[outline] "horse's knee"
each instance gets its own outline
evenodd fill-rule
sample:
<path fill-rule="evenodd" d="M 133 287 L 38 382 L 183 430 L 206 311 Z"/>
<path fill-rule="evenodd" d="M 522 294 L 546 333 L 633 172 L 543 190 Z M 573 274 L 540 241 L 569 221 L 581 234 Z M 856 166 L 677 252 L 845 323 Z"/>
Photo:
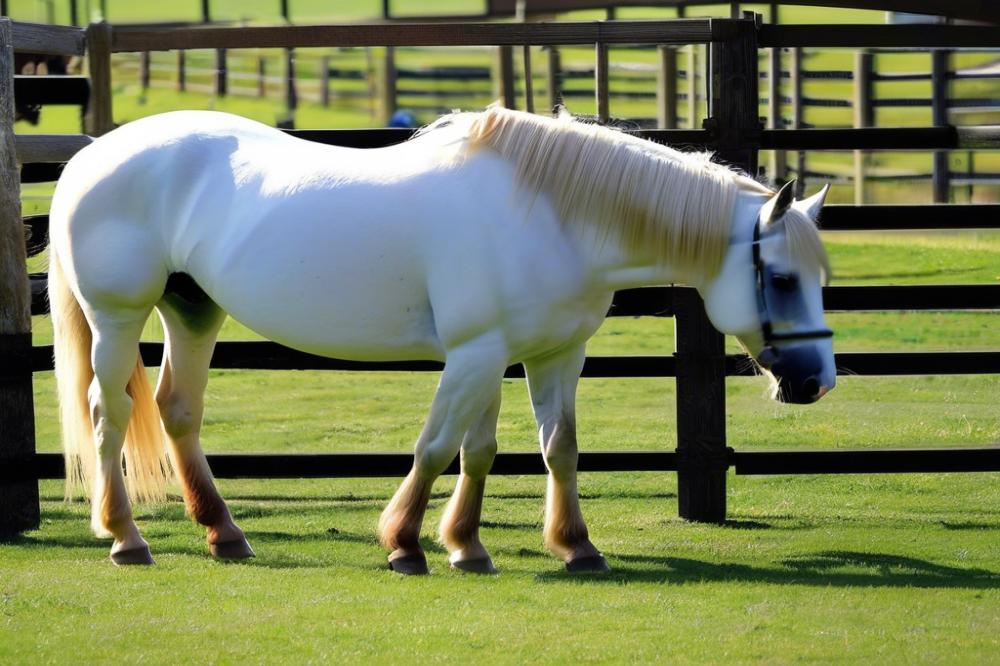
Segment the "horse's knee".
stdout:
<path fill-rule="evenodd" d="M 491 436 L 486 438 L 478 439 L 473 442 L 468 441 L 463 445 L 462 454 L 462 473 L 474 478 L 483 478 L 488 474 L 498 449 L 497 439 Z"/>
<path fill-rule="evenodd" d="M 454 458 L 458 451 L 459 443 L 438 440 L 425 446 L 419 447 L 415 453 L 414 462 L 414 469 L 421 478 L 435 478 L 445 471 Z"/>
<path fill-rule="evenodd" d="M 575 474 L 577 469 L 578 453 L 575 429 L 570 425 L 560 421 L 555 426 L 549 437 L 545 440 L 543 453 L 546 465 L 552 475 L 556 478 L 561 480 Z"/>

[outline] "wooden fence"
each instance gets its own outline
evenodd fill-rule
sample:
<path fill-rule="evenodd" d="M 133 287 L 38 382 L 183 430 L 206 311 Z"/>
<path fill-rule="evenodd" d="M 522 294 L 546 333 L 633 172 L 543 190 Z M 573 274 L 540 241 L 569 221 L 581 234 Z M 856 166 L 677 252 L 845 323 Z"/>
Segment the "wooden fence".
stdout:
<path fill-rule="evenodd" d="M 292 48 L 304 46 L 523 45 L 591 44 L 595 46 L 595 98 L 605 116 L 608 102 L 607 45 L 620 43 L 707 44 L 711 54 L 709 118 L 702 130 L 637 130 L 643 138 L 675 145 L 714 149 L 716 158 L 754 172 L 759 150 L 997 149 L 1000 145 L 1000 127 L 859 128 L 855 129 L 762 129 L 758 117 L 758 48 L 820 45 L 854 47 L 901 46 L 1000 47 L 1000 33 L 973 27 L 935 26 L 826 26 L 820 33 L 811 27 L 762 26 L 752 18 L 655 22 L 609 22 L 542 24 L 432 24 L 181 30 L 116 31 L 106 24 L 92 24 L 86 31 L 0 21 L 0 232 L 0 326 L 0 532 L 13 533 L 37 526 L 39 518 L 37 479 L 62 475 L 59 456 L 35 453 L 32 373 L 52 369 L 50 347 L 31 347 L 30 315 L 45 313 L 45 275 L 27 276 L 25 255 L 45 247 L 46 217 L 21 218 L 18 170 L 32 164 L 59 165 L 92 140 L 88 135 L 14 137 L 12 50 L 88 56 L 91 83 L 86 131 L 94 137 L 111 130 L 111 53 L 203 48 Z M 677 377 L 677 448 L 674 452 L 582 453 L 581 470 L 678 471 L 679 514 L 689 520 L 724 521 L 727 469 L 746 474 L 948 471 L 1000 471 L 1000 448 L 738 452 L 725 445 L 725 377 L 748 373 L 745 356 L 725 355 L 722 336 L 711 327 L 697 293 L 686 287 L 628 290 L 617 294 L 610 316 L 673 316 L 677 327 L 673 356 L 587 358 L 584 377 Z M 209 457 L 215 475 L 263 478 L 286 476 L 376 476 L 404 474 L 413 458 L 406 455 L 329 454 L 325 455 L 230 455 Z M 831 287 L 824 292 L 828 310 L 1000 309 L 1000 285 L 931 287 Z M 1000 206 L 826 206 L 822 226 L 832 230 L 927 228 L 999 228 Z M 836 364 L 860 375 L 1000 373 L 1000 352 L 839 353 Z M 218 344 L 212 366 L 233 368 L 434 371 L 441 367 L 433 363 L 354 363 L 302 354 L 268 342 L 226 342 Z M 375 148 L 407 139 L 409 130 L 298 130 L 302 138 L 333 144 Z M 540 473 L 543 469 L 538 457 L 501 453 L 494 466 L 495 473 Z M 140 350 L 149 365 L 158 363 L 163 347 L 145 343 Z M 23 225 L 32 232 L 25 248 Z M 513 367 L 508 376 L 521 376 L 521 368 Z"/>

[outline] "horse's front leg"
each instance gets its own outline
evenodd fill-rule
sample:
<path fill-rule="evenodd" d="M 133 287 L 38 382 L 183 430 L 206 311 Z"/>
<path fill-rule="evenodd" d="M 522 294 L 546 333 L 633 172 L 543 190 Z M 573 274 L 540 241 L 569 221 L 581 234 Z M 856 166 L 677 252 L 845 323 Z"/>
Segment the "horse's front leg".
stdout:
<path fill-rule="evenodd" d="M 440 539 L 450 552 L 449 560 L 453 568 L 474 573 L 496 573 L 490 555 L 480 541 L 479 530 L 486 478 L 492 465 L 497 450 L 496 429 L 501 401 L 500 390 L 486 411 L 466 433 L 461 449 L 461 472 L 454 492 L 442 516 L 440 527 Z"/>
<path fill-rule="evenodd" d="M 392 551 L 388 560 L 392 569 L 403 574 L 428 574 L 426 559 L 419 544 L 420 530 L 434 480 L 445 470 L 458 452 L 465 434 L 477 419 L 483 415 L 496 397 L 507 361 L 506 345 L 500 333 L 488 333 L 448 351 L 445 367 L 426 422 L 416 445 L 413 468 L 381 515 L 378 528 L 381 544 Z"/>
<path fill-rule="evenodd" d="M 575 392 L 585 356 L 584 346 L 580 345 L 564 353 L 524 363 L 531 399 L 539 431 L 541 449 L 549 472 L 548 479 L 544 534 L 546 546 L 556 554 L 563 558 L 569 571 L 608 571 L 607 561 L 591 542 L 580 508 L 577 484 L 577 468 L 578 456 L 575 415 Z"/>

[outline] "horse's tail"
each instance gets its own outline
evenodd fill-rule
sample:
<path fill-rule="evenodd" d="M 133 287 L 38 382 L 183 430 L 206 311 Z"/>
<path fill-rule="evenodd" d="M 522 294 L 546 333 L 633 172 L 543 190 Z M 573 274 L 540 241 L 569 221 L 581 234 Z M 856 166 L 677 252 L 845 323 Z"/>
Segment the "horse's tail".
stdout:
<path fill-rule="evenodd" d="M 48 278 L 48 291 L 53 328 L 55 365 L 66 472 L 66 497 L 71 498 L 80 493 L 89 497 L 97 463 L 88 393 L 94 374 L 90 358 L 93 334 L 79 302 L 70 287 L 58 257 L 50 246 L 50 262 Z M 159 413 L 141 357 L 137 356 L 136 365 L 126 386 L 133 403 L 124 444 L 127 488 L 131 499 L 141 501 L 157 501 L 165 498 L 165 487 L 170 474 Z"/>

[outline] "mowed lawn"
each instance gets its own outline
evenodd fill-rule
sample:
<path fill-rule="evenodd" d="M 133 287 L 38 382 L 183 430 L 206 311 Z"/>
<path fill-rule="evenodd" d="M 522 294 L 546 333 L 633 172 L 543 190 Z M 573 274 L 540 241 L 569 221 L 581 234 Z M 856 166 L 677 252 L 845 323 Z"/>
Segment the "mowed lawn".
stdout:
<path fill-rule="evenodd" d="M 113 660 L 151 663 L 398 662 L 402 661 L 739 663 L 756 662 L 997 663 L 1000 645 L 1000 484 L 996 474 L 728 477 L 729 522 L 719 527 L 678 520 L 675 475 L 655 473 L 581 474 L 582 505 L 595 542 L 614 568 L 605 576 L 571 576 L 543 549 L 541 535 L 544 477 L 498 477 L 488 481 L 482 536 L 501 574 L 482 578 L 449 572 L 445 553 L 432 539 L 453 478 L 438 481 L 423 531 L 433 576 L 406 580 L 389 572 L 373 528 L 399 479 L 283 480 L 221 480 L 219 486 L 258 554 L 249 563 L 223 564 L 208 558 L 201 529 L 186 518 L 176 487 L 168 504 L 136 508 L 137 518 L 158 562 L 154 568 L 115 569 L 107 559 L 108 544 L 90 535 L 85 504 L 63 502 L 61 483 L 42 482 L 42 527 L 0 545 L 0 663 L 98 663 Z M 727 386 L 728 443 L 739 450 L 1000 445 L 1000 376 L 985 376 L 841 377 L 837 389 L 813 407 L 780 405 L 768 400 L 763 378 L 732 378 Z M 419 431 L 437 379 L 435 374 L 231 371 L 213 371 L 207 394 L 205 448 L 210 452 L 409 451 Z M 976 232 L 953 234 L 827 234 L 837 284 L 995 284 L 1000 278 L 1000 235 Z M 676 445 L 673 379 L 585 379 L 579 387 L 579 433 L 582 450 L 670 450 Z M 1000 350 L 998 313 L 832 313 L 837 351 Z M 272 122 L 284 112 L 279 101 L 140 90 L 124 76 L 116 86 L 116 121 L 180 107 L 217 108 Z M 610 319 L 588 347 L 591 354 L 669 354 L 674 346 L 671 319 Z M 499 436 L 501 451 L 538 450 L 524 381 L 505 381 Z M 52 375 L 35 375 L 38 449 L 58 451 Z M 360 126 L 372 123 L 369 115 L 302 105 L 298 126 Z M 78 120 L 71 109 L 45 109 L 42 131 L 74 131 Z M 25 212 L 45 211 L 50 185 L 26 187 Z M 108 14 L 134 20 L 164 18 L 113 0 Z M 35 318 L 35 344 L 50 343 L 48 318 Z M 228 339 L 253 339 L 253 334 L 230 321 L 222 334 Z M 469 3 L 441 0 L 433 7 L 458 12 Z M 376 3 L 355 3 L 358 17 L 377 11 Z M 217 12 L 224 18 L 242 9 L 220 1 Z M 847 202 L 851 193 L 842 187 L 833 196 Z M 150 324 L 148 339 L 158 339 L 158 325 Z M 829 10 L 831 22 L 850 15 Z M 300 11 L 320 11 L 308 0 Z"/>
<path fill-rule="evenodd" d="M 1000 485 L 991 474 L 729 477 L 729 523 L 719 527 L 678 520 L 674 474 L 582 474 L 583 507 L 594 539 L 614 569 L 608 576 L 569 576 L 541 545 L 543 477 L 497 477 L 488 483 L 483 534 L 501 574 L 484 578 L 451 573 L 433 532 L 454 479 L 439 480 L 424 527 L 433 576 L 406 580 L 388 571 L 373 528 L 398 479 L 219 481 L 258 555 L 246 564 L 218 564 L 206 555 L 202 531 L 186 517 L 175 488 L 168 505 L 137 508 L 137 519 L 159 563 L 151 569 L 116 569 L 106 559 L 108 545 L 90 535 L 85 504 L 64 504 L 58 482 L 43 482 L 43 526 L 0 546 L 0 662 L 96 662 L 117 658 L 158 663 L 306 662 L 427 660 L 521 663 L 529 660 L 688 663 L 859 661 L 983 664 L 996 660 L 1000 634 Z M 996 445 L 1000 440 L 1000 376 L 847 377 L 818 405 L 800 407 L 770 402 L 763 378 L 731 378 L 727 398 L 729 444 L 739 449 Z M 436 382 L 435 374 L 215 371 L 210 379 L 204 439 L 209 452 L 407 451 L 413 445 Z M 840 283 L 985 283 L 1000 275 L 994 235 L 893 238 L 830 234 L 829 241 Z M 585 379 L 580 384 L 580 439 L 583 450 L 664 450 L 675 446 L 673 379 Z M 980 313 L 856 313 L 831 315 L 839 350 L 1000 349 L 996 312 Z M 592 354 L 668 354 L 673 346 L 670 319 L 610 319 L 589 346 Z M 535 430 L 523 380 L 507 380 L 498 439 L 504 451 L 534 451 Z M 57 451 L 52 373 L 36 375 L 39 449 Z M 36 318 L 36 342 L 48 342 L 47 318 Z M 253 337 L 230 321 L 225 338 Z"/>

